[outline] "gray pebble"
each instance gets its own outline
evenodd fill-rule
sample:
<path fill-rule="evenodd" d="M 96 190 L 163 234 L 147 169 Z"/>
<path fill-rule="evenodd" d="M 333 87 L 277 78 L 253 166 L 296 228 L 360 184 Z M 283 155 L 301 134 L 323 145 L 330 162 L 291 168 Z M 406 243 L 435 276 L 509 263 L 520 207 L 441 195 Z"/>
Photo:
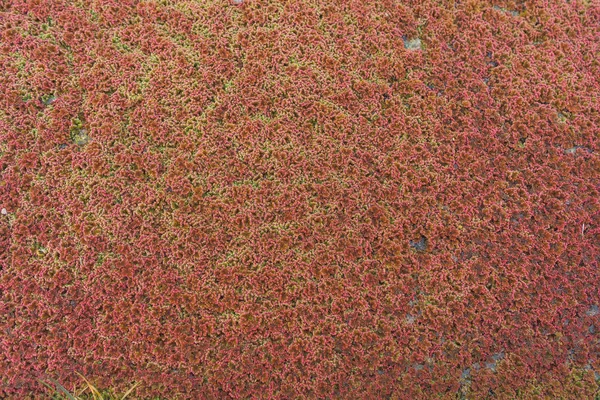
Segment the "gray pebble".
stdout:
<path fill-rule="evenodd" d="M 497 363 L 495 361 L 493 362 L 489 362 L 485 363 L 486 368 L 487 368 L 493 371 L 494 372 L 496 371 L 496 367 Z"/>
<path fill-rule="evenodd" d="M 50 105 L 56 101 L 58 99 L 53 95 L 52 95 L 45 100 L 43 100 L 43 104 L 47 106 Z"/>
<path fill-rule="evenodd" d="M 410 241 L 410 247 L 418 251 L 425 251 L 427 248 L 428 243 L 427 242 L 427 238 L 423 236 L 421 236 L 421 239 L 417 241 Z"/>
<path fill-rule="evenodd" d="M 464 380 L 469 379 L 471 375 L 471 369 L 469 368 L 467 368 L 462 371 L 461 378 Z"/>
<path fill-rule="evenodd" d="M 421 50 L 422 46 L 420 38 L 416 38 L 412 39 L 404 38 L 404 45 L 406 49 L 411 50 Z"/>

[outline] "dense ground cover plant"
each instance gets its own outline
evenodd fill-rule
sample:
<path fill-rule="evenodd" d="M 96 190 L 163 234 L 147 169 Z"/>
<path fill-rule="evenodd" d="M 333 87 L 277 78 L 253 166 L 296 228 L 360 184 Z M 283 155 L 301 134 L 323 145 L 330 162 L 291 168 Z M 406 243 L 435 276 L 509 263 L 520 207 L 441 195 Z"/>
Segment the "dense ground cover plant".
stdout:
<path fill-rule="evenodd" d="M 0 0 L 0 398 L 37 398 L 46 390 L 38 381 L 49 376 L 70 390 L 81 383 L 77 370 L 96 384 L 123 393 L 136 381 L 138 398 L 370 398 L 593 398 L 598 389 L 600 218 L 600 2 L 583 0 L 480 1 L 476 0 L 349 1 L 197 0 Z"/>

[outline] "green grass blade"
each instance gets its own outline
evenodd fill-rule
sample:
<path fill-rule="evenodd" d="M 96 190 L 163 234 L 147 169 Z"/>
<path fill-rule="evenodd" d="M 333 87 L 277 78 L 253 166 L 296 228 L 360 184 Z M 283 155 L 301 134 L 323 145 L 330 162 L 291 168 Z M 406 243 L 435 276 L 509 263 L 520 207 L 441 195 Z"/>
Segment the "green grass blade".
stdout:
<path fill-rule="evenodd" d="M 57 381 L 52 378 L 49 378 L 47 379 L 55 385 L 56 385 L 56 390 L 60 391 L 61 392 L 70 400 L 77 400 L 72 394 Z"/>

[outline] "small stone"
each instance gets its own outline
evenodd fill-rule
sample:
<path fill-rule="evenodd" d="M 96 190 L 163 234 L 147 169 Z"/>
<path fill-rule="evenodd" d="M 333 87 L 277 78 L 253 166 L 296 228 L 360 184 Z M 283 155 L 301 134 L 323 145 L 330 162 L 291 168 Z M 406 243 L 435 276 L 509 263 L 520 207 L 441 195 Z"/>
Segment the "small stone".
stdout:
<path fill-rule="evenodd" d="M 404 45 L 406 49 L 411 50 L 420 50 L 422 49 L 421 42 L 420 38 L 416 38 L 412 39 L 404 38 Z"/>
<path fill-rule="evenodd" d="M 505 356 L 504 352 L 500 352 L 492 355 L 491 357 L 493 361 L 491 362 L 486 362 L 485 364 L 486 368 L 487 368 L 495 372 L 497 367 L 497 362 L 503 359 Z"/>
<path fill-rule="evenodd" d="M 42 101 L 44 105 L 48 106 L 55 102 L 57 99 L 54 95 L 50 95 L 48 98 Z"/>
<path fill-rule="evenodd" d="M 486 368 L 487 368 L 494 372 L 496 371 L 496 363 L 495 361 L 493 362 L 488 362 L 485 364 Z"/>
<path fill-rule="evenodd" d="M 461 376 L 462 379 L 465 380 L 469 379 L 471 375 L 471 369 L 469 368 L 467 368 L 463 370 Z"/>
<path fill-rule="evenodd" d="M 80 130 L 76 130 L 73 134 L 73 142 L 79 146 L 82 146 L 90 142 L 90 138 L 86 129 L 78 129 Z"/>
<path fill-rule="evenodd" d="M 565 154 L 575 154 L 577 150 L 580 146 L 577 146 L 567 149 L 564 150 Z"/>
<path fill-rule="evenodd" d="M 592 305 L 589 310 L 586 311 L 586 314 L 589 316 L 595 316 L 599 314 L 600 310 L 598 306 L 599 305 Z M 4 212 L 4 209 L 3 210 Z"/>
<path fill-rule="evenodd" d="M 565 124 L 568 120 L 567 116 L 561 112 L 558 112 L 557 115 L 558 122 Z"/>
<path fill-rule="evenodd" d="M 519 12 L 515 10 L 509 10 L 498 6 L 494 6 L 493 8 L 498 11 L 502 12 L 507 13 L 513 16 L 519 16 Z"/>
<path fill-rule="evenodd" d="M 580 146 L 578 145 L 571 148 L 563 150 L 565 154 L 577 154 L 575 153 L 579 150 L 581 152 L 586 152 L 589 154 L 590 154 L 594 152 L 593 150 L 584 146 Z"/>
<path fill-rule="evenodd" d="M 418 251 L 426 251 L 427 247 L 427 238 L 423 236 L 421 236 L 421 239 L 417 241 L 410 241 L 410 247 Z"/>
<path fill-rule="evenodd" d="M 0 212 L 2 215 L 7 215 L 8 213 L 6 209 L 4 208 L 2 208 Z"/>
<path fill-rule="evenodd" d="M 235 5 L 239 5 L 243 4 L 243 0 L 231 0 L 231 4 Z"/>

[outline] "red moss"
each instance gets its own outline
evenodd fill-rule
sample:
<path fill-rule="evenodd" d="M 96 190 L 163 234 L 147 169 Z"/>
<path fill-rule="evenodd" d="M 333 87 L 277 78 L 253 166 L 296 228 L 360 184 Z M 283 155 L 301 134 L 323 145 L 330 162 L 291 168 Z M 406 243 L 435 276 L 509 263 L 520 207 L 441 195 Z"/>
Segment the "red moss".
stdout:
<path fill-rule="evenodd" d="M 91 2 L 20 0 L 0 3 L 0 207 L 8 211 L 0 217 L 0 398 L 39 397 L 44 389 L 35 379 L 48 374 L 72 389 L 78 371 L 116 390 L 140 381 L 139 397 L 218 398 L 245 397 L 426 398 L 461 393 L 468 398 L 500 397 L 589 398 L 598 390 L 598 288 L 600 187 L 598 54 L 600 9 L 594 2 L 501 2 L 493 6 L 477 0 L 445 7 L 433 2 L 349 2 L 245 0 L 239 7 L 228 2 Z M 404 39 L 420 39 L 421 49 L 406 50 Z M 77 131 L 85 128 L 87 140 L 73 143 Z"/>

